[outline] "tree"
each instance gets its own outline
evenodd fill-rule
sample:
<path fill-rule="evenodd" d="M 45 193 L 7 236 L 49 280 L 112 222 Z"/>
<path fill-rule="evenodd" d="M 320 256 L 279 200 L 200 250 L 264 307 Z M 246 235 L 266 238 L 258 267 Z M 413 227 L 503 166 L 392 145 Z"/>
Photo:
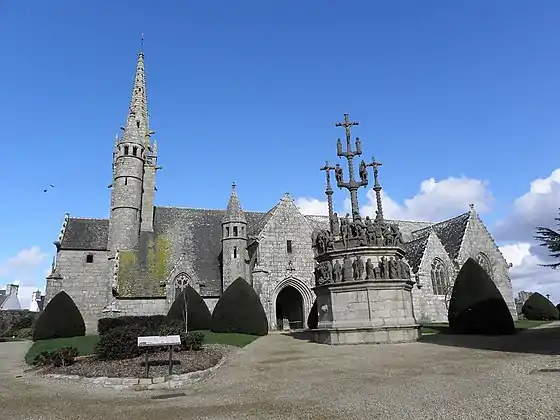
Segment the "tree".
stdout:
<path fill-rule="evenodd" d="M 239 277 L 226 289 L 220 298 L 213 312 L 211 320 L 211 331 L 223 333 L 240 333 L 263 336 L 268 334 L 268 323 L 266 315 L 259 298 L 252 286 L 247 283 L 243 278 Z"/>
<path fill-rule="evenodd" d="M 210 329 L 211 314 L 205 302 L 196 290 L 189 285 L 187 285 L 185 289 L 177 296 L 174 302 L 171 306 L 167 315 L 167 319 L 171 321 L 180 321 L 185 322 L 185 305 L 186 307 L 186 313 L 187 317 L 186 322 L 186 326 L 189 331 L 198 330 L 206 330 Z"/>
<path fill-rule="evenodd" d="M 310 312 L 307 319 L 307 325 L 309 329 L 317 329 L 318 327 L 318 308 L 317 299 L 315 299 Z"/>
<path fill-rule="evenodd" d="M 458 273 L 450 300 L 448 315 L 449 327 L 452 333 L 461 334 L 479 334 L 492 335 L 513 334 L 515 330 L 514 322 L 508 307 L 501 294 L 488 274 L 474 259 L 469 258 Z"/>
<path fill-rule="evenodd" d="M 33 335 L 33 341 L 56 338 L 62 338 L 80 336 L 85 336 L 85 325 L 84 320 L 79 310 L 69 295 L 66 292 L 62 291 L 53 297 L 37 320 Z"/>
<path fill-rule="evenodd" d="M 552 257 L 556 259 L 560 258 L 560 232 L 554 230 L 546 227 L 536 227 L 536 233 L 534 238 L 539 244 L 541 246 L 548 248 L 549 254 Z M 541 266 L 550 267 L 554 269 L 560 267 L 560 261 L 555 263 L 545 264 L 541 264 Z M 554 220 L 560 228 L 560 217 L 556 217 Z"/>

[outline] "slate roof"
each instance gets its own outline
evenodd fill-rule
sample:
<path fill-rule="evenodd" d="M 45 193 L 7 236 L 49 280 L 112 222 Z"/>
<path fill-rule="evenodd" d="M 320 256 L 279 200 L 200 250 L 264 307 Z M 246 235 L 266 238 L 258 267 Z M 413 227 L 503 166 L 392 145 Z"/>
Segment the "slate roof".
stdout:
<path fill-rule="evenodd" d="M 406 252 L 406 258 L 410 265 L 412 270 L 415 274 L 418 270 L 426 247 L 428 239 L 428 235 L 414 240 L 404 243 L 404 248 Z"/>
<path fill-rule="evenodd" d="M 3 304 L 8 297 L 9 296 L 5 294 L 1 294 L 3 295 L 0 295 L 0 309 L 2 308 Z"/>
<path fill-rule="evenodd" d="M 109 223 L 108 219 L 69 218 L 61 243 L 61 249 L 72 250 L 87 250 L 98 251 L 107 250 L 108 233 Z"/>
<path fill-rule="evenodd" d="M 428 228 L 413 232 L 413 236 L 418 237 L 428 236 L 431 229 L 436 233 L 450 257 L 453 261 L 457 257 L 461 246 L 471 212 L 467 212 L 458 216 L 432 225 Z"/>

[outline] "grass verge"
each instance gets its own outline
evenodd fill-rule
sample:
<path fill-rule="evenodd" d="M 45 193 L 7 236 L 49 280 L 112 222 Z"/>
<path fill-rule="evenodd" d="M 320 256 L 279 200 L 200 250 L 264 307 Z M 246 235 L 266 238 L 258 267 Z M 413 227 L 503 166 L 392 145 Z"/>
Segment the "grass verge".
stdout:
<path fill-rule="evenodd" d="M 26 363 L 31 364 L 37 355 L 44 351 L 54 351 L 63 347 L 74 347 L 78 349 L 80 356 L 86 355 L 90 355 L 94 353 L 95 346 L 99 339 L 98 335 L 88 335 L 69 338 L 62 338 L 37 341 L 33 343 L 25 357 Z M 215 333 L 208 331 L 202 331 L 205 335 L 205 344 L 221 344 L 232 345 L 238 347 L 243 347 L 249 344 L 258 338 L 258 336 L 234 333 Z"/>
<path fill-rule="evenodd" d="M 445 334 L 449 333 L 449 327 L 447 323 L 430 323 L 426 324 L 421 324 L 421 334 L 437 334 L 441 333 Z M 516 330 L 520 331 L 536 327 L 545 324 L 552 322 L 553 321 L 540 321 L 522 320 L 514 321 Z"/>

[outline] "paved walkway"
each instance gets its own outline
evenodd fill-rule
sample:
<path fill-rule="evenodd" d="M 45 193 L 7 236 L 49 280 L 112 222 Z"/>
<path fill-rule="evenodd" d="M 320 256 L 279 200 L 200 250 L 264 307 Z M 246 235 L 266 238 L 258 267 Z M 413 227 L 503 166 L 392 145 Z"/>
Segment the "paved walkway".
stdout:
<path fill-rule="evenodd" d="M 352 346 L 338 347 L 319 345 L 281 334 L 272 334 L 260 339 L 243 349 L 222 367 L 214 378 L 186 390 L 158 392 L 164 394 L 183 392 L 187 395 L 163 400 L 153 400 L 154 393 L 141 393 L 101 390 L 80 385 L 41 380 L 28 374 L 22 376 L 21 360 L 29 344 L 18 342 L 0 344 L 0 418 L 24 420 L 203 419 L 384 419 L 413 420 L 462 419 L 550 419 L 560 417 L 560 405 L 557 401 L 560 373 L 533 373 L 540 368 L 560 368 L 560 358 L 555 355 L 542 355 L 530 353 L 510 353 L 451 346 L 435 337 L 429 338 L 431 342 L 388 346 Z M 560 333 L 560 329 L 546 329 L 537 334 L 554 332 L 554 341 Z M 497 346 L 495 337 L 480 347 Z M 505 340 L 521 340 L 523 334 Z M 473 346 L 473 341 L 460 344 Z"/>

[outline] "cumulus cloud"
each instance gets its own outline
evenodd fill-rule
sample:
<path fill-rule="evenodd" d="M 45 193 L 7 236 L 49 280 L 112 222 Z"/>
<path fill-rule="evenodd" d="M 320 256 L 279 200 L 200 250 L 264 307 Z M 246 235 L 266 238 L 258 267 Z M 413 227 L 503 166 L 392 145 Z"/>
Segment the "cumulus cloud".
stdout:
<path fill-rule="evenodd" d="M 0 259 L 0 277 L 4 287 L 8 284 L 15 284 L 19 285 L 18 297 L 22 308 L 27 309 L 31 302 L 31 294 L 38 289 L 43 290 L 46 267 L 48 263 L 48 255 L 37 246 L 33 246 L 29 248 L 19 251 L 15 256 L 9 257 L 3 260 Z"/>
<path fill-rule="evenodd" d="M 413 197 L 404 200 L 401 204 L 394 200 L 383 190 L 381 194 L 384 216 L 389 219 L 438 221 L 453 217 L 468 210 L 469 204 L 474 204 L 479 213 L 489 212 L 493 199 L 486 181 L 461 177 L 451 177 L 438 181 L 434 177 L 421 182 L 418 193 Z M 308 197 L 295 200 L 302 213 L 324 215 L 328 214 L 327 202 Z M 371 189 L 367 191 L 365 202 L 361 203 L 360 211 L 362 215 L 374 217 L 377 208 L 376 203 L 375 192 Z M 345 213 L 350 212 L 350 199 L 346 198 L 339 213 Z"/>

